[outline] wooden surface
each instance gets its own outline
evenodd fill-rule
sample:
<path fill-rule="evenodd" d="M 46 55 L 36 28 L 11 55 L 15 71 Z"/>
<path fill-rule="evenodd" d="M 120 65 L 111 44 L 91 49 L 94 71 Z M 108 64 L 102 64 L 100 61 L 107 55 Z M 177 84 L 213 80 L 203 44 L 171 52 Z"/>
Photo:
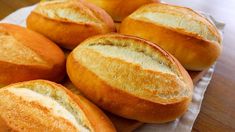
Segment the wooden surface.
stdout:
<path fill-rule="evenodd" d="M 226 23 L 223 47 L 223 52 L 220 58 L 217 63 L 215 72 L 212 80 L 206 92 L 201 111 L 194 125 L 193 130 L 195 132 L 205 132 L 210 131 L 217 132 L 229 132 L 235 131 L 235 0 L 173 0 L 165 0 L 166 2 L 189 7 L 206 12 L 212 15 L 217 19 L 225 22 Z M 21 7 L 31 5 L 40 0 L 0 0 L 0 19 L 4 17 L 10 13 Z"/>

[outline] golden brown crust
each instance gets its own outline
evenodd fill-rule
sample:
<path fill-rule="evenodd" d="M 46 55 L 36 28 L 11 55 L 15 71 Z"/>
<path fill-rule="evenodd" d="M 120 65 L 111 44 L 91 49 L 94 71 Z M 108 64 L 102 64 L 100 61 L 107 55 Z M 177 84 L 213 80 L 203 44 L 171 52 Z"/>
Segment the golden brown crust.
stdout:
<path fill-rule="evenodd" d="M 98 34 L 102 34 L 115 31 L 114 23 L 111 18 L 106 12 L 99 8 L 89 3 L 83 2 L 76 0 L 68 0 L 70 1 L 58 2 L 59 3 L 53 2 L 43 2 L 38 5 L 35 10 L 31 12 L 27 19 L 27 27 L 35 31 L 40 33 L 49 38 L 61 46 L 68 49 L 73 49 L 81 42 L 87 38 Z M 47 11 L 51 13 L 51 14 L 55 13 L 55 16 L 49 16 L 42 13 Z M 65 15 L 66 11 L 71 13 Z"/>
<path fill-rule="evenodd" d="M 200 15 L 192 10 L 187 8 L 170 5 L 162 4 L 151 4 L 140 8 L 135 12 L 123 21 L 120 28 L 120 33 L 124 34 L 137 36 L 153 42 L 157 44 L 161 47 L 169 52 L 178 59 L 185 68 L 189 70 L 202 70 L 207 68 L 211 66 L 219 56 L 221 51 L 221 47 L 220 43 L 221 41 L 221 37 L 216 28 L 212 23 L 205 18 Z M 196 23 L 199 29 L 197 30 L 202 30 L 202 33 L 200 34 L 190 31 L 189 30 L 194 30 L 193 28 L 188 30 L 188 29 L 183 29 L 179 27 L 178 28 L 174 28 L 170 26 L 162 25 L 149 19 L 151 18 L 146 19 L 144 15 L 148 13 L 150 18 L 150 16 L 154 19 L 154 15 L 150 15 L 149 14 L 159 13 L 169 15 L 176 17 L 183 17 L 180 19 L 184 19 L 189 22 L 194 21 L 192 24 Z M 178 9 L 177 14 L 171 11 L 171 7 Z M 184 18 L 183 14 L 189 14 L 187 15 L 184 16 L 189 16 L 192 18 Z M 196 28 L 195 24 L 192 26 Z"/>
<path fill-rule="evenodd" d="M 115 130 L 114 126 L 113 125 L 106 115 L 96 106 L 90 102 L 82 96 L 78 95 L 80 99 L 76 99 L 76 101 L 80 106 L 83 110 L 85 114 L 86 114 L 88 119 L 90 122 L 90 124 L 95 132 L 114 132 Z"/>
<path fill-rule="evenodd" d="M 1 127 L 0 132 L 13 132 L 13 131 L 1 117 L 0 118 L 0 129 Z"/>
<path fill-rule="evenodd" d="M 65 58 L 64 54 L 60 48 L 55 44 L 41 35 L 27 29 L 15 25 L 0 23 L 0 37 L 6 35 L 11 39 L 6 43 L 4 43 L 4 37 L 2 40 L 1 47 L 0 45 L 1 50 L 4 50 L 4 53 L 1 54 L 2 56 L 0 60 L 0 66 L 1 64 L 0 73 L 0 83 L 4 85 L 17 82 L 42 78 L 42 79 L 46 79 L 54 81 L 59 81 L 63 79 L 65 73 L 64 68 L 65 70 Z M 7 48 L 8 44 L 11 45 L 11 50 L 17 47 L 22 47 L 22 49 L 17 49 L 17 53 L 13 53 Z M 21 53 L 25 48 L 30 53 Z M 35 54 L 28 60 L 26 58 L 27 56 L 31 56 L 31 54 Z M 50 49 L 49 52 L 44 49 Z M 13 62 L 10 60 L 15 60 Z M 21 59 L 14 59 L 19 58 Z"/>
<path fill-rule="evenodd" d="M 120 22 L 126 17 L 136 10 L 137 9 L 142 6 L 146 4 L 152 3 L 156 3 L 160 1 L 161 0 L 134 0 L 136 1 L 128 0 L 85 0 L 92 3 L 102 8 L 110 14 L 115 21 Z"/>
<path fill-rule="evenodd" d="M 36 80 L 34 81 L 24 82 L 11 85 L 4 88 L 0 91 L 0 95 L 1 99 L 0 104 L 0 114 L 1 120 L 0 124 L 8 124 L 4 125 L 7 129 L 11 128 L 12 130 L 21 131 L 21 130 L 28 131 L 46 131 L 44 130 L 51 131 L 76 131 L 75 127 L 69 122 L 65 119 L 57 117 L 50 112 L 50 110 L 43 106 L 39 103 L 35 102 L 29 102 L 7 91 L 3 91 L 11 87 L 22 88 L 30 86 L 31 87 L 40 87 L 39 84 L 45 84 L 50 86 L 50 88 L 65 92 L 69 98 L 71 98 L 81 109 L 84 113 L 89 123 L 89 126 L 92 131 L 100 131 L 111 132 L 115 131 L 114 127 L 107 117 L 103 113 L 103 112 L 83 97 L 75 95 L 61 85 L 55 84 L 55 83 L 43 80 Z"/>
<path fill-rule="evenodd" d="M 117 130 L 119 132 L 130 132 L 134 131 L 134 130 L 144 124 L 135 120 L 131 120 L 117 116 L 106 111 L 105 112 L 105 113 L 111 121 Z M 72 92 L 77 95 L 79 95 L 83 96 L 78 89 L 78 88 L 75 87 L 69 79 L 68 77 L 67 80 L 66 78 L 64 83 L 63 81 L 63 86 L 64 86 L 70 90 Z"/>
<path fill-rule="evenodd" d="M 113 113 L 126 118 L 133 119 L 143 122 L 156 123 L 160 123 L 173 120 L 182 115 L 186 110 L 191 100 L 192 92 L 192 81 L 185 70 L 174 57 L 157 47 L 151 43 L 144 40 L 133 37 L 114 34 L 110 35 L 104 35 L 91 38 L 85 41 L 70 54 L 67 61 L 67 72 L 71 80 L 84 95 L 101 107 Z M 123 62 L 114 58 L 106 58 L 98 57 L 102 54 L 93 54 L 92 51 L 84 51 L 84 53 L 88 53 L 85 58 L 82 57 L 78 59 L 77 57 L 82 51 L 82 47 L 86 47 L 90 44 L 100 44 L 115 45 L 115 41 L 117 43 L 128 44 L 122 46 L 127 47 L 131 43 L 139 48 L 143 53 L 145 48 L 149 48 L 154 49 L 150 52 L 153 56 L 158 54 L 159 59 L 161 59 L 163 63 L 167 63 L 164 59 L 168 60 L 175 75 L 182 79 L 183 82 L 175 80 L 170 83 L 166 84 L 164 79 L 159 79 L 152 82 L 152 76 L 160 76 L 166 79 L 172 79 L 170 74 L 161 75 L 161 72 L 143 70 L 141 67 L 133 67 L 134 64 L 123 64 Z M 165 99 L 156 96 L 162 92 L 143 88 L 151 85 L 148 85 L 148 81 L 160 88 L 164 86 L 169 95 L 177 89 L 181 90 L 185 89 L 186 95 L 183 96 Z M 137 87 L 132 92 L 122 88 L 122 85 L 126 84 L 131 86 L 131 83 L 135 83 Z M 93 59 L 95 70 L 91 68 L 87 65 L 91 65 L 89 59 L 92 55 Z M 114 74 L 119 80 L 114 79 L 111 76 L 105 75 L 106 73 L 111 75 Z M 98 65 L 101 61 L 104 65 Z M 121 70 L 115 69 L 120 66 Z M 170 91 L 171 86 L 175 87 Z M 143 91 L 138 94 L 136 92 L 138 91 Z M 116 80 L 116 85 L 112 82 Z M 99 74 L 98 70 L 102 70 Z M 146 74 L 143 78 L 140 77 Z M 122 84 L 118 85 L 120 81 Z M 120 75 L 123 78 L 119 78 Z M 102 77 L 101 72 L 104 76 Z"/>
<path fill-rule="evenodd" d="M 75 127 L 67 121 L 62 118 L 59 118 L 52 115 L 47 108 L 43 107 L 38 103 L 34 102 L 30 102 L 30 103 L 8 92 L 2 92 L 1 95 L 1 105 L 0 107 L 1 113 L 5 113 L 0 115 L 8 124 L 13 130 L 21 131 L 25 130 L 30 131 L 45 131 L 43 130 L 52 131 L 65 131 L 67 130 L 72 131 L 76 131 Z M 44 121 L 42 123 L 41 119 L 42 120 Z"/>

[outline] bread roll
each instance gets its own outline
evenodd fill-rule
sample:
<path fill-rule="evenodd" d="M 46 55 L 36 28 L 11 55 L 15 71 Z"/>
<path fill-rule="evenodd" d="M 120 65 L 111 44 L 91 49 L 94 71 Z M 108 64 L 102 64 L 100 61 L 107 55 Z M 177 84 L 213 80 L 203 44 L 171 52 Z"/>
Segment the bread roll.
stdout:
<path fill-rule="evenodd" d="M 126 118 L 148 123 L 161 123 L 171 121 L 182 115 L 187 109 L 192 97 L 192 90 L 193 86 L 192 81 L 188 74 L 178 61 L 171 55 L 152 43 L 135 37 L 113 34 L 109 34 L 107 35 L 101 35 L 90 38 L 83 42 L 71 52 L 67 60 L 67 72 L 69 77 L 72 82 L 82 93 L 84 95 L 102 108 L 113 113 Z"/>
<path fill-rule="evenodd" d="M 109 119 L 105 116 L 103 112 L 97 108 L 97 107 L 81 96 L 72 94 L 72 93 L 61 85 L 49 81 L 39 80 L 34 80 L 36 81 L 31 81 L 14 84 L 0 89 L 0 124 L 6 124 L 1 126 L 1 129 L 7 130 L 20 131 L 35 131 L 41 132 L 45 131 L 50 132 L 64 131 L 75 132 L 79 131 L 84 132 L 114 132 L 115 130 L 112 124 Z"/>
<path fill-rule="evenodd" d="M 104 112 L 111 121 L 115 127 L 118 132 L 132 132 L 137 128 L 142 125 L 144 124 L 135 120 L 131 120 L 117 116 L 106 111 L 104 111 Z M 78 88 L 75 87 L 69 79 L 67 79 L 61 84 L 64 86 L 72 92 L 72 93 L 83 96 L 78 89 Z M 1 124 L 0 127 L 1 129 Z"/>
<path fill-rule="evenodd" d="M 125 19 L 122 23 L 120 29 L 120 33 L 124 34 L 137 36 L 148 40 L 153 42 L 157 44 L 162 48 L 169 52 L 178 59 L 185 68 L 189 70 L 201 70 L 209 68 L 213 64 L 220 54 L 221 50 L 221 37 L 218 31 L 214 25 L 208 20 L 204 17 L 192 10 L 188 8 L 177 6 L 165 4 L 150 4 L 145 6 L 144 6 L 137 10 Z"/>
<path fill-rule="evenodd" d="M 85 2 L 81 2 L 78 0 L 54 0 L 52 1 L 40 2 L 34 10 L 30 14 L 27 19 L 27 26 L 28 28 L 40 33 L 49 38 L 60 45 L 60 46 L 68 49 L 72 49 L 85 39 L 93 35 L 102 34 L 115 31 L 115 27 L 113 21 L 109 15 L 103 10 L 89 3 Z"/>
<path fill-rule="evenodd" d="M 133 12 L 140 7 L 146 4 L 157 2 L 161 1 L 159 0 L 85 0 L 92 3 L 102 8 L 108 13 L 111 15 L 114 20 L 114 21 L 121 22 L 122 20 Z"/>
<path fill-rule="evenodd" d="M 54 81 L 58 81 L 62 80 L 65 74 L 65 57 L 63 51 L 55 44 L 43 36 L 37 33 L 16 25 L 0 23 L 0 86 L 21 81 L 31 80 L 36 79 L 46 79 Z"/>

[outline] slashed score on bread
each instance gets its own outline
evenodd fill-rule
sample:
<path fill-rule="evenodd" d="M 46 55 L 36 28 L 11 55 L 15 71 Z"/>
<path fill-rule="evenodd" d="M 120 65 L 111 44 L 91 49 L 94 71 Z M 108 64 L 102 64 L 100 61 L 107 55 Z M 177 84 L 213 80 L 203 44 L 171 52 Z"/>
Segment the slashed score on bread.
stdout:
<path fill-rule="evenodd" d="M 221 36 L 218 31 L 216 27 L 211 22 L 201 15 L 189 8 L 159 3 L 157 4 L 150 4 L 142 7 L 137 10 L 125 19 L 122 23 L 120 27 L 120 33 L 124 34 L 129 35 L 137 36 L 153 42 L 155 43 L 165 50 L 169 52 L 178 59 L 185 68 L 189 70 L 203 70 L 209 68 L 216 60 L 219 56 L 221 52 Z"/>
<path fill-rule="evenodd" d="M 82 2 L 78 0 L 55 0 L 51 1 L 40 2 L 34 10 L 30 14 L 27 19 L 27 26 L 28 28 L 40 33 L 52 40 L 58 44 L 62 47 L 69 49 L 73 49 L 75 47 L 81 42 L 87 38 L 94 35 L 107 33 L 115 31 L 115 27 L 112 18 L 102 9 L 92 4 L 86 2 Z"/>
<path fill-rule="evenodd" d="M 187 72 L 175 58 L 157 46 L 150 42 L 134 37 L 116 34 L 108 34 L 106 35 L 101 35 L 89 38 L 83 42 L 70 53 L 67 62 L 67 72 L 71 81 L 86 97 L 102 108 L 113 113 L 126 118 L 148 123 L 161 123 L 171 121 L 182 115 L 187 109 L 192 97 L 192 90 L 193 86 L 192 81 Z"/>
<path fill-rule="evenodd" d="M 120 22 L 126 17 L 132 13 L 137 9 L 142 6 L 146 4 L 155 3 L 157 3 L 161 0 L 85 0 L 98 6 L 102 8 L 108 13 L 109 13 L 114 20 L 114 21 L 119 22 Z"/>
<path fill-rule="evenodd" d="M 63 51 L 54 43 L 48 39 L 41 35 L 35 32 L 19 26 L 5 23 L 0 23 L 0 85 L 5 85 L 16 82 L 37 79 L 45 79 L 54 81 L 58 81 L 62 80 L 65 74 L 65 57 Z"/>
<path fill-rule="evenodd" d="M 113 125 L 103 112 L 90 102 L 81 96 L 75 95 L 61 85 L 49 81 L 41 80 L 34 80 L 10 85 L 1 89 L 0 90 L 0 125 L 2 130 L 21 131 L 31 131 L 40 132 L 44 131 L 51 132 L 65 131 L 74 132 L 114 132 L 116 131 Z"/>

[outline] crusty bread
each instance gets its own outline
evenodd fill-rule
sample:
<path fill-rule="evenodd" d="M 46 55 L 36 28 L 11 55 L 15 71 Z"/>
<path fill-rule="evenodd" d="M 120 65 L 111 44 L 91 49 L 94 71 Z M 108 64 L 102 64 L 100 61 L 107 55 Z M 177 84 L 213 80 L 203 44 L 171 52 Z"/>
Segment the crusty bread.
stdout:
<path fill-rule="evenodd" d="M 175 58 L 152 43 L 135 37 L 127 36 L 116 34 L 106 34 L 108 35 L 103 35 L 92 37 L 82 43 L 72 51 L 67 60 L 67 72 L 74 85 L 87 97 L 102 108 L 113 113 L 123 117 L 149 123 L 161 123 L 173 120 L 180 116 L 186 111 L 191 100 L 193 84 L 191 79 L 186 71 Z"/>
<path fill-rule="evenodd" d="M 221 50 L 221 37 L 215 26 L 208 20 L 204 17 L 192 10 L 188 8 L 177 6 L 158 3 L 160 4 L 150 4 L 142 7 L 137 10 L 125 19 L 122 23 L 120 29 L 120 33 L 130 35 L 137 36 L 153 42 L 157 44 L 161 47 L 169 52 L 178 59 L 185 68 L 189 70 L 202 70 L 208 68 L 213 64 L 220 54 Z"/>
<path fill-rule="evenodd" d="M 44 35 L 60 45 L 61 46 L 68 49 L 72 49 L 85 39 L 93 35 L 102 34 L 115 31 L 115 27 L 113 21 L 109 15 L 102 9 L 91 4 L 86 2 L 81 2 L 78 0 L 56 0 L 52 1 L 40 2 L 27 18 L 27 28 L 31 29 Z"/>
<path fill-rule="evenodd" d="M 65 57 L 63 51 L 55 44 L 43 36 L 35 32 L 29 30 L 25 28 L 10 24 L 1 23 L 0 26 L 0 85 L 5 85 L 16 82 L 37 79 L 46 79 L 54 81 L 58 81 L 62 80 L 65 74 Z"/>
<path fill-rule="evenodd" d="M 124 118 L 115 115 L 110 113 L 111 112 L 104 111 L 105 113 L 111 121 L 115 127 L 118 132 L 131 132 L 135 130 L 137 128 L 143 124 L 144 123 L 139 122 L 135 120 L 131 120 Z M 83 96 L 76 86 L 75 87 L 69 79 L 65 79 L 65 81 L 61 84 L 64 86 L 72 92 L 72 93 Z M 0 125 L 1 127 L 1 123 Z"/>
<path fill-rule="evenodd" d="M 121 22 L 122 20 L 133 12 L 140 7 L 146 4 L 155 3 L 159 2 L 161 0 L 84 0 L 90 2 L 102 8 L 110 14 L 114 20 L 114 21 Z"/>
<path fill-rule="evenodd" d="M 97 107 L 81 96 L 72 94 L 72 93 L 61 85 L 49 81 L 39 80 L 30 81 L 14 84 L 0 89 L 0 124 L 4 124 L 1 129 L 11 130 L 16 131 L 36 131 L 40 132 L 45 131 L 49 132 L 62 131 L 68 131 L 70 132 L 74 131 L 88 132 L 86 131 L 99 132 L 114 132 L 115 130 L 112 124 L 109 119 L 105 116 L 103 112 L 97 108 Z"/>

